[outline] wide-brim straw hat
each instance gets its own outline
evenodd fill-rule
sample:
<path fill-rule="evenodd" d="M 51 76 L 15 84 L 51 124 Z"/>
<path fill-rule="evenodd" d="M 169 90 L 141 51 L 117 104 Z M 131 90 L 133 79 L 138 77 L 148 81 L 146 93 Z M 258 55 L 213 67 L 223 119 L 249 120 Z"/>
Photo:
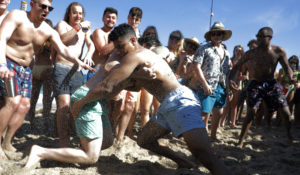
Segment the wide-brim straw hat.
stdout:
<path fill-rule="evenodd" d="M 222 23 L 218 21 L 219 22 L 216 22 L 214 23 L 209 31 L 205 33 L 205 36 L 204 36 L 207 41 L 211 41 L 211 35 L 210 37 L 211 32 L 220 31 L 224 32 L 224 34 L 223 41 L 224 41 L 228 40 L 231 36 L 232 35 L 232 31 L 230 30 L 226 30 L 224 25 Z"/>
<path fill-rule="evenodd" d="M 184 44 L 189 43 L 195 44 L 198 48 L 200 45 L 198 39 L 195 37 L 191 37 L 193 38 L 185 38 L 184 40 Z"/>

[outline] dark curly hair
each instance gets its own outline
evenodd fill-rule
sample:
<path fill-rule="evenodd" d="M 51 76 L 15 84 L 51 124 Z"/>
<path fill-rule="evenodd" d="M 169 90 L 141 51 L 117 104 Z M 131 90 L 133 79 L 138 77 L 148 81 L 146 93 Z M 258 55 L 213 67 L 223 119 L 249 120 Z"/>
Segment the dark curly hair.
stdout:
<path fill-rule="evenodd" d="M 109 41 L 115 41 L 119 39 L 119 38 L 124 39 L 130 39 L 132 37 L 136 37 L 136 35 L 134 30 L 130 25 L 123 23 L 125 24 L 120 24 L 119 26 L 115 27 L 113 31 L 109 34 Z"/>

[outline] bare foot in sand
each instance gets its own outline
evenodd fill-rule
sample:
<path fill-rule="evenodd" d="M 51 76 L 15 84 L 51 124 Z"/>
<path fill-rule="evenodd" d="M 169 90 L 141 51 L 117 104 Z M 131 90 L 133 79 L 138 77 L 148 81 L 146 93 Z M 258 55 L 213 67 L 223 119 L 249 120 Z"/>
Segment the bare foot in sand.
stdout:
<path fill-rule="evenodd" d="M 7 156 L 6 156 L 1 147 L 0 148 L 0 158 L 3 160 L 8 160 Z"/>
<path fill-rule="evenodd" d="M 8 151 L 15 152 L 18 150 L 14 147 L 13 147 L 11 143 L 5 144 L 7 143 L 3 143 L 2 146 L 2 148 Z"/>
<path fill-rule="evenodd" d="M 237 146 L 238 148 L 242 148 L 243 147 L 243 143 L 238 143 Z"/>
<path fill-rule="evenodd" d="M 41 147 L 37 145 L 33 145 L 30 152 L 28 159 L 24 167 L 25 168 L 31 168 L 36 166 L 42 159 L 42 158 L 38 155 L 42 153 L 42 147 Z"/>

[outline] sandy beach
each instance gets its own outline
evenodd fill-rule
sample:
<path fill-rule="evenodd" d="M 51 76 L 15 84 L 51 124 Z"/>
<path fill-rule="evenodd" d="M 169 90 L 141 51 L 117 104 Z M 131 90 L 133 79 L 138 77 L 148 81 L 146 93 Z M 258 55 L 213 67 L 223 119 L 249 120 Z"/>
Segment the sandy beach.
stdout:
<path fill-rule="evenodd" d="M 32 145 L 37 144 L 46 147 L 57 148 L 58 139 L 45 133 L 43 126 L 43 118 L 41 114 L 41 109 L 38 104 L 35 122 L 35 128 L 31 129 L 28 120 L 26 120 L 15 136 L 13 144 L 19 151 L 15 153 L 11 152 L 6 152 L 10 160 L 6 161 L 0 159 L 1 175 L 22 174 L 27 174 L 37 175 L 46 174 L 57 175 L 61 174 L 66 175 L 78 175 L 85 174 L 92 175 L 96 174 L 109 175 L 173 175 L 186 174 L 197 175 L 210 174 L 208 170 L 199 163 L 199 168 L 193 170 L 177 169 L 177 165 L 169 159 L 157 155 L 139 147 L 136 142 L 127 137 L 123 142 L 119 143 L 115 141 L 113 146 L 101 152 L 101 156 L 96 164 L 90 166 L 64 163 L 53 161 L 42 161 L 35 169 L 29 170 L 22 169 L 25 163 Z M 289 145 L 287 140 L 283 123 L 279 127 L 273 126 L 269 129 L 265 128 L 263 120 L 261 127 L 257 128 L 253 127 L 246 138 L 244 148 L 242 149 L 236 147 L 237 140 L 241 127 L 231 128 L 229 126 L 219 129 L 217 136 L 222 141 L 219 143 L 213 143 L 212 146 L 214 151 L 230 170 L 233 174 L 244 175 L 287 175 L 300 174 L 300 144 Z M 191 160 L 196 161 L 192 156 L 182 138 L 175 138 L 169 135 L 161 140 L 171 148 L 186 155 Z M 292 130 L 293 135 L 298 141 L 300 137 L 300 129 L 296 129 L 293 125 Z M 79 140 L 74 134 L 71 141 L 73 147 L 79 147 Z M 139 122 L 135 123 L 135 134 L 139 133 Z M 53 108 L 51 114 L 52 123 L 54 121 L 54 116 L 55 108 Z"/>

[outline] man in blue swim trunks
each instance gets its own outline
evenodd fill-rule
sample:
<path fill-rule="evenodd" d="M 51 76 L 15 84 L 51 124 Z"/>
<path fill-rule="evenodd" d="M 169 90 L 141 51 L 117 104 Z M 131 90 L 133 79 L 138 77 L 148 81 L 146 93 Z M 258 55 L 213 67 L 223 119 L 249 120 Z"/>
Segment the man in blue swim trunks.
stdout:
<path fill-rule="evenodd" d="M 226 77 L 230 70 L 230 56 L 228 51 L 224 47 L 222 42 L 229 39 L 232 34 L 231 30 L 225 30 L 224 25 L 220 22 L 215 22 L 209 31 L 204 35 L 208 43 L 202 46 L 196 51 L 193 62 L 195 73 L 194 77 L 190 84 L 192 89 L 196 91 L 202 105 L 202 114 L 205 122 L 205 126 L 208 127 L 208 120 L 211 113 L 212 113 L 211 128 L 211 141 L 218 141 L 216 136 L 217 130 L 219 123 L 220 118 L 223 114 L 223 110 L 226 104 Z M 193 80 L 197 81 L 196 85 L 192 85 L 194 81 Z"/>
<path fill-rule="evenodd" d="M 247 114 L 243 124 L 238 144 L 238 147 L 242 147 L 244 139 L 250 127 L 251 127 L 252 121 L 259 107 L 263 100 L 264 100 L 267 105 L 269 110 L 268 115 L 278 109 L 282 116 L 285 120 L 285 125 L 289 141 L 292 142 L 293 139 L 290 132 L 291 123 L 290 122 L 290 116 L 291 114 L 289 109 L 285 98 L 281 93 L 282 89 L 278 82 L 274 78 L 274 72 L 278 63 L 280 63 L 287 74 L 291 82 L 294 82 L 294 79 L 292 70 L 289 66 L 285 51 L 281 47 L 270 44 L 273 34 L 273 30 L 269 27 L 263 27 L 258 31 L 257 38 L 258 47 L 251 50 L 247 51 L 244 55 L 232 69 L 229 76 L 230 86 L 233 90 L 237 88 L 237 84 L 232 80 L 239 67 L 247 62 L 248 66 L 249 77 L 251 77 L 249 86 L 247 87 L 248 107 Z M 266 117 L 269 118 L 270 116 Z"/>
<path fill-rule="evenodd" d="M 109 99 L 113 97 L 123 89 L 132 90 L 138 90 L 142 87 L 155 96 L 161 104 L 161 106 L 156 116 L 147 123 L 138 137 L 137 143 L 142 147 L 169 158 L 176 162 L 179 168 L 192 168 L 196 166 L 192 161 L 188 160 L 181 155 L 175 152 L 168 147 L 159 145 L 157 140 L 172 131 L 175 136 L 183 136 L 192 154 L 207 168 L 214 174 L 231 174 L 224 165 L 222 161 L 218 160 L 212 152 L 208 136 L 201 117 L 201 109 L 199 101 L 196 95 L 189 89 L 179 84 L 176 77 L 167 63 L 154 53 L 149 50 L 144 48 L 138 44 L 136 35 L 132 27 L 127 24 L 121 24 L 113 30 L 109 36 L 109 40 L 114 42 L 114 45 L 117 51 L 117 55 L 120 59 L 120 64 L 107 74 L 103 81 L 96 85 L 96 87 L 83 98 L 73 103 L 72 113 L 74 117 L 79 115 L 83 106 L 94 101 L 101 99 Z M 141 69 L 152 70 L 157 73 L 155 79 L 137 75 Z"/>

